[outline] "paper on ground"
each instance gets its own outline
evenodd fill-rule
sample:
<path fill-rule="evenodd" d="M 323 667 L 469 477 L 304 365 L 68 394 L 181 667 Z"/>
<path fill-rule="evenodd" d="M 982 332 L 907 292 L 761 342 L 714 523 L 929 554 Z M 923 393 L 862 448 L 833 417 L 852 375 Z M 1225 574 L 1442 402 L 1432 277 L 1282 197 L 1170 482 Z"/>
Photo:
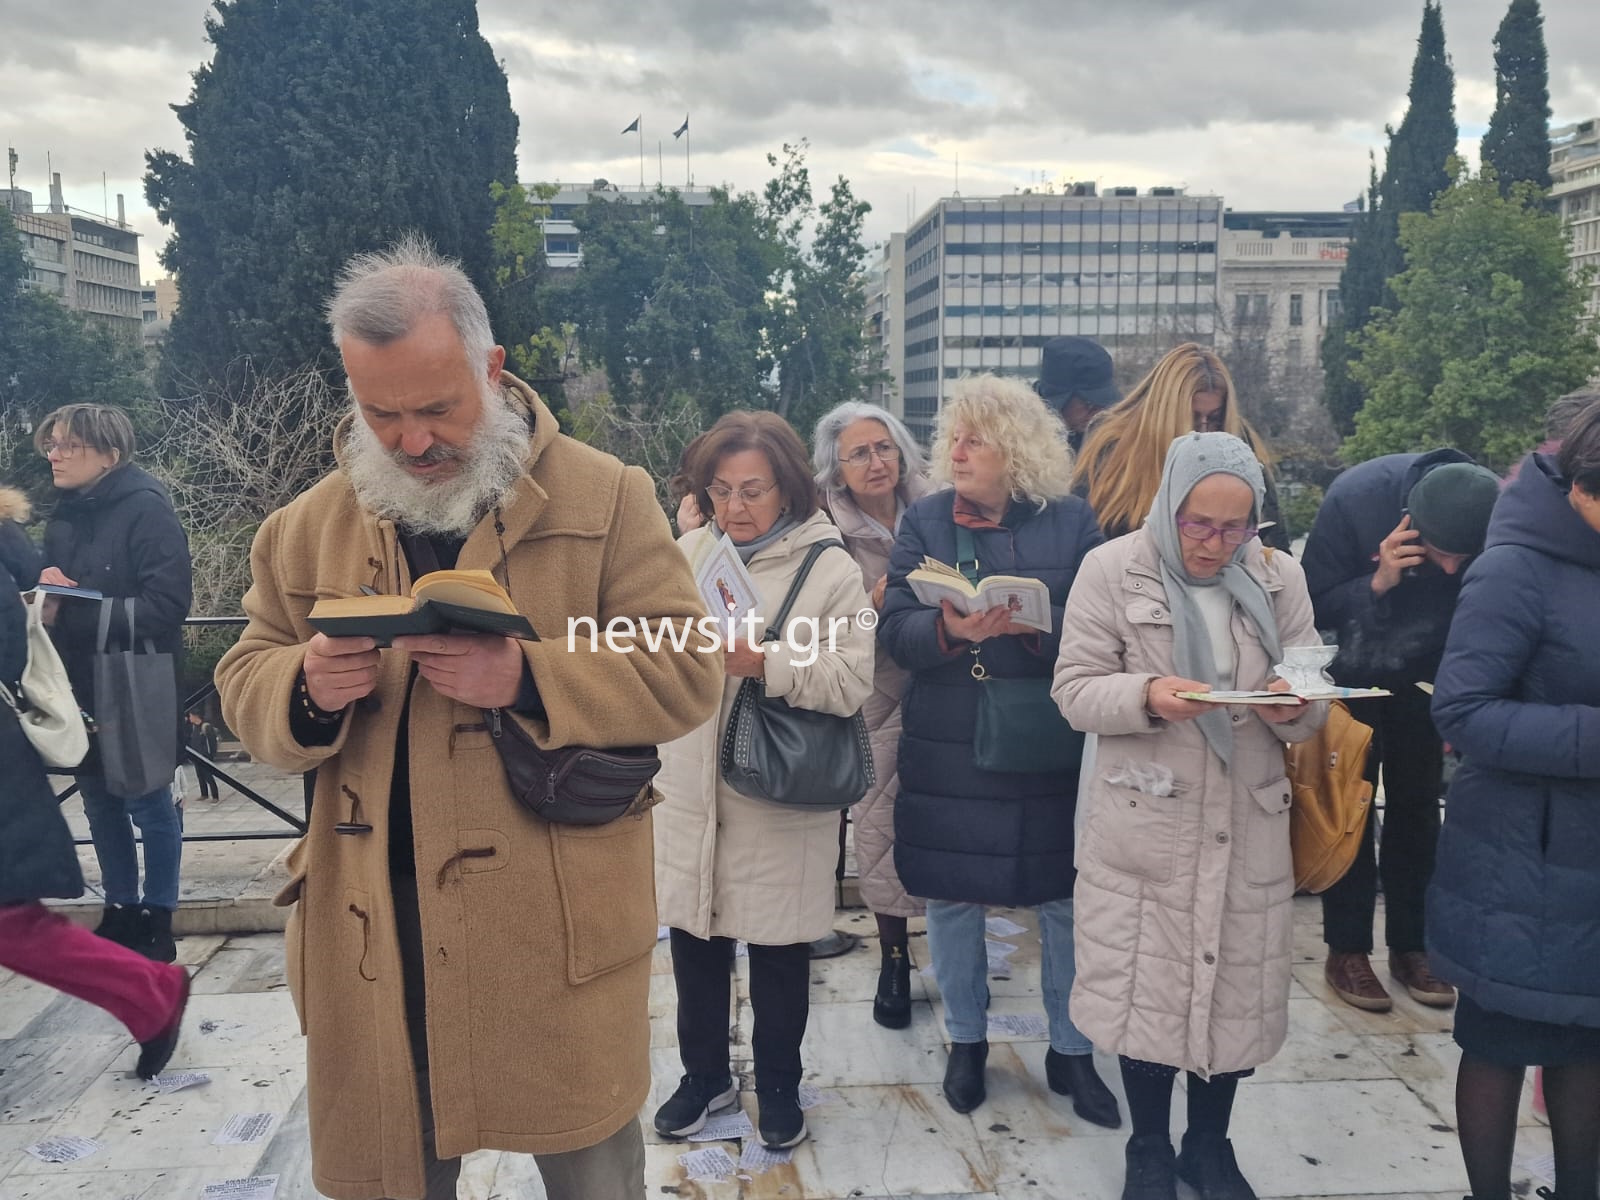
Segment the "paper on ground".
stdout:
<path fill-rule="evenodd" d="M 825 1093 L 814 1085 L 806 1083 L 799 1084 L 797 1099 L 800 1110 L 807 1111 L 826 1103 L 831 1099 L 830 1094 Z"/>
<path fill-rule="evenodd" d="M 252 1144 L 263 1140 L 269 1133 L 276 1119 L 276 1113 L 242 1113 L 232 1115 L 213 1140 L 213 1145 L 239 1145 Z"/>
<path fill-rule="evenodd" d="M 738 1166 L 722 1147 L 708 1147 L 678 1156 L 678 1161 L 684 1169 L 688 1179 L 694 1181 L 717 1181 L 733 1175 Z"/>
<path fill-rule="evenodd" d="M 787 1164 L 792 1161 L 792 1151 L 788 1149 L 775 1150 L 767 1148 L 758 1141 L 753 1140 L 745 1144 L 738 1166 L 756 1174 L 761 1174 L 774 1167 Z"/>
<path fill-rule="evenodd" d="M 52 1163 L 71 1163 L 90 1156 L 104 1148 L 104 1144 L 93 1139 L 72 1135 L 59 1135 L 46 1138 L 35 1144 L 25 1147 L 26 1152 L 41 1162 Z"/>
<path fill-rule="evenodd" d="M 1019 948 L 1011 943 L 986 938 L 987 973 L 994 977 L 1005 979 L 1011 978 L 1011 967 L 1009 959 Z"/>
<path fill-rule="evenodd" d="M 279 1176 L 274 1174 L 225 1180 L 207 1184 L 201 1194 L 201 1200 L 273 1200 L 277 1191 Z"/>
<path fill-rule="evenodd" d="M 741 1110 L 708 1118 L 700 1130 L 687 1136 L 690 1142 L 706 1142 L 736 1140 L 754 1136 L 755 1130 L 746 1113 Z"/>
<path fill-rule="evenodd" d="M 657 932 L 657 941 L 663 941 L 668 939 L 670 935 L 670 926 L 660 925 Z"/>
<path fill-rule="evenodd" d="M 1048 1020 L 1041 1014 L 991 1014 L 988 1018 L 988 1028 L 991 1033 L 1000 1033 L 1022 1038 L 1039 1039 L 1049 1037 Z"/>
<path fill-rule="evenodd" d="M 205 1072 L 186 1072 L 160 1075 L 149 1082 L 159 1093 L 166 1095 L 192 1087 L 211 1083 L 211 1076 Z"/>
<path fill-rule="evenodd" d="M 1015 936 L 1026 932 L 1026 928 L 1002 915 L 989 916 L 985 922 L 986 934 L 1001 938 Z"/>
<path fill-rule="evenodd" d="M 1555 1173 L 1555 1161 L 1553 1153 L 1536 1156 L 1530 1156 L 1519 1159 L 1517 1165 L 1532 1174 L 1551 1183 L 1556 1182 Z"/>

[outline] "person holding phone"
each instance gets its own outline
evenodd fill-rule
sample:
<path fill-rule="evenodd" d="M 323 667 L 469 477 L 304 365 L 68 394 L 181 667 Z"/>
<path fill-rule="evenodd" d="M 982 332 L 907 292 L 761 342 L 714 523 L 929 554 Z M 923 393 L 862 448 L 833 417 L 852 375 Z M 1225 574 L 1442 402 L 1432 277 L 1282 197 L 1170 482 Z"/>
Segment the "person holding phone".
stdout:
<path fill-rule="evenodd" d="M 1490 514 L 1499 492 L 1499 478 L 1456 449 L 1437 449 L 1424 454 L 1398 454 L 1377 458 L 1349 469 L 1331 484 L 1308 539 L 1303 560 L 1319 628 L 1341 646 L 1330 672 L 1339 684 L 1389 687 L 1393 697 L 1350 703 L 1351 714 L 1374 729 L 1366 776 L 1376 785 L 1381 770 L 1385 797 L 1381 857 L 1376 847 L 1376 819 L 1368 821 L 1356 860 L 1346 876 L 1323 894 L 1326 983 L 1344 1002 L 1368 1011 L 1388 1011 L 1394 1002 L 1370 963 L 1378 884 L 1383 886 L 1389 975 L 1417 1002 L 1442 1008 L 1454 1004 L 1454 991 L 1429 969 L 1424 940 L 1424 898 L 1433 869 L 1440 824 L 1443 746 L 1429 712 L 1429 695 L 1415 685 L 1434 681 L 1466 568 L 1483 547 Z"/>

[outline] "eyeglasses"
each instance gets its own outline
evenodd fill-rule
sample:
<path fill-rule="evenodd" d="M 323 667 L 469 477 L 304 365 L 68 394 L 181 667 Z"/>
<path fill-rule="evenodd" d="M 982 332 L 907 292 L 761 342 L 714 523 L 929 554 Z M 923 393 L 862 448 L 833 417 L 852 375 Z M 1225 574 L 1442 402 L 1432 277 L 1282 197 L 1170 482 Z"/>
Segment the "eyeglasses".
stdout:
<path fill-rule="evenodd" d="M 724 485 L 710 484 L 705 489 L 715 504 L 726 504 L 736 493 L 747 507 L 757 504 L 770 492 L 778 486 L 775 482 L 762 487 L 745 487 L 734 489 Z"/>
<path fill-rule="evenodd" d="M 1196 541 L 1207 541 L 1217 535 L 1226 545 L 1237 546 L 1245 544 L 1257 535 L 1259 531 L 1257 527 L 1232 528 L 1223 528 L 1204 523 L 1178 519 L 1177 526 L 1183 536 Z"/>
<path fill-rule="evenodd" d="M 886 465 L 896 464 L 900 457 L 900 448 L 891 442 L 883 442 L 868 446 L 861 446 L 841 457 L 841 461 L 847 465 L 858 468 L 867 466 L 874 456 Z"/>
<path fill-rule="evenodd" d="M 43 442 L 40 447 L 41 454 L 47 459 L 51 454 L 55 454 L 62 458 L 72 458 L 86 449 L 86 444 L 78 441 L 61 442 L 52 440 Z"/>

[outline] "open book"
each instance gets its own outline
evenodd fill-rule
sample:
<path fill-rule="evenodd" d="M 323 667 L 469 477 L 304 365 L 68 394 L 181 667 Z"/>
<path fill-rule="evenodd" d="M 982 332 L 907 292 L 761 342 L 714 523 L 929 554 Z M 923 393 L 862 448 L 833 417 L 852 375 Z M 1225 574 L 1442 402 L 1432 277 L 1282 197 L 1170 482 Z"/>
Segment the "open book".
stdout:
<path fill-rule="evenodd" d="M 982 578 L 975 587 L 956 568 L 926 556 L 921 566 L 908 574 L 907 580 L 918 599 L 925 605 L 937 608 L 942 600 L 948 600 L 962 615 L 972 615 L 1002 604 L 1012 609 L 1012 622 L 1048 632 L 1053 625 L 1048 588 L 1038 579 L 999 575 Z"/>
<path fill-rule="evenodd" d="M 1181 698 L 1219 704 L 1268 705 L 1292 705 L 1314 701 L 1364 699 L 1391 696 L 1392 692 L 1379 688 L 1362 688 L 1329 686 L 1324 688 L 1281 691 L 1241 691 L 1177 692 L 1177 696 Z"/>
<path fill-rule="evenodd" d="M 449 632 L 482 632 L 534 640 L 538 637 L 527 618 L 519 614 L 510 596 L 487 570 L 442 570 L 422 576 L 413 584 L 411 596 L 371 595 L 319 600 L 307 617 L 312 626 L 330 637 L 373 637 L 380 646 L 388 646 L 395 636 Z"/>

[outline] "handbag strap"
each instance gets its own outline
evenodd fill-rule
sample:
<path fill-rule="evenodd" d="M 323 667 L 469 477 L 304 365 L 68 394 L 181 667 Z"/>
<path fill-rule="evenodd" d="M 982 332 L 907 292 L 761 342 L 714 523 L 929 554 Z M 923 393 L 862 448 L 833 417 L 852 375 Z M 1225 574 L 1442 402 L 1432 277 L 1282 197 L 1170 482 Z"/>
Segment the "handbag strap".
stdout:
<path fill-rule="evenodd" d="M 119 598 L 103 597 L 100 602 L 96 648 L 98 654 L 106 654 L 108 645 L 112 615 Z M 135 611 L 136 599 L 132 597 L 121 598 L 127 629 L 127 649 L 137 653 L 138 645 L 135 639 Z M 153 639 L 146 638 L 144 643 L 146 654 L 156 654 Z"/>
<path fill-rule="evenodd" d="M 955 526 L 956 548 L 956 567 L 969 583 L 976 587 L 978 582 L 980 565 L 976 551 L 975 540 L 970 529 L 958 523 Z"/>
<path fill-rule="evenodd" d="M 842 550 L 846 549 L 843 543 L 836 538 L 815 543 L 810 547 L 787 593 L 781 608 L 772 622 L 768 623 L 762 641 L 778 641 L 780 636 L 778 631 L 786 629 L 789 615 L 801 589 L 821 553 L 832 546 Z"/>

